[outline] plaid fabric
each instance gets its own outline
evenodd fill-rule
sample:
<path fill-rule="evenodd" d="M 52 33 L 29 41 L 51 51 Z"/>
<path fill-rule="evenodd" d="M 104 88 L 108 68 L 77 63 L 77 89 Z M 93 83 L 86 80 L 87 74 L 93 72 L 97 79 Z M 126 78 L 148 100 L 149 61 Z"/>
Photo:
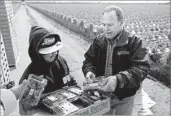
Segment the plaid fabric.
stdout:
<path fill-rule="evenodd" d="M 105 77 L 111 76 L 112 74 L 112 60 L 113 54 L 113 50 L 116 45 L 116 39 L 113 45 L 111 45 L 111 44 L 108 40 L 107 43 L 107 53 L 106 60 L 105 73 Z"/>
<path fill-rule="evenodd" d="M 112 71 L 112 64 L 113 52 L 116 45 L 122 33 L 122 30 L 117 37 L 111 40 L 108 40 L 107 38 L 107 51 L 106 60 L 105 73 L 105 77 L 111 76 L 113 72 Z"/>

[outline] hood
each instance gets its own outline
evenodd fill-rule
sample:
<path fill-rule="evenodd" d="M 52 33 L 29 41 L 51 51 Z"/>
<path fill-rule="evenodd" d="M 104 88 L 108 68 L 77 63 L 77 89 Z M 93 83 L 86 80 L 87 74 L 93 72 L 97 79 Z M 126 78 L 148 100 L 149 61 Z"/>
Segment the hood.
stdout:
<path fill-rule="evenodd" d="M 40 42 L 41 44 L 44 38 L 52 36 L 56 38 L 54 39 L 58 39 L 60 42 L 61 40 L 58 34 L 51 33 L 45 29 L 41 27 L 36 26 L 32 26 L 34 27 L 31 27 L 31 29 L 29 37 L 29 47 L 28 52 L 31 60 L 33 64 L 35 64 L 39 65 L 43 63 L 44 64 L 45 62 L 41 56 L 38 52 L 39 46 L 40 48 Z"/>

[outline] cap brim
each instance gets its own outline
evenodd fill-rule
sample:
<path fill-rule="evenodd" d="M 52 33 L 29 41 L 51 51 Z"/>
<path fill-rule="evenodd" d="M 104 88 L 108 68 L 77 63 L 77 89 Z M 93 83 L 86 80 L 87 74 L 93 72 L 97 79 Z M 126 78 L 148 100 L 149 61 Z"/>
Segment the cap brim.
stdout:
<path fill-rule="evenodd" d="M 55 52 L 64 46 L 63 45 L 61 42 L 57 42 L 56 44 L 50 47 L 46 48 L 40 48 L 39 51 L 40 54 L 47 54 Z"/>

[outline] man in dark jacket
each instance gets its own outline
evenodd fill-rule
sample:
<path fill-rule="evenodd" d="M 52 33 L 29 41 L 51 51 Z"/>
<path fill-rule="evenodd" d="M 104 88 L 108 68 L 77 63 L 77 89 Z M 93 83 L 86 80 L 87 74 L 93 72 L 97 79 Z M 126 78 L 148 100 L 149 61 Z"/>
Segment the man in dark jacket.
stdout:
<path fill-rule="evenodd" d="M 109 6 L 104 9 L 103 17 L 102 18 L 102 22 L 104 26 L 104 33 L 97 37 L 95 39 L 92 44 L 88 50 L 85 54 L 85 59 L 82 69 L 86 79 L 85 78 L 86 83 L 90 83 L 96 78 L 100 76 L 104 76 L 103 86 L 100 89 L 106 92 L 112 92 L 111 99 L 111 110 L 106 114 L 127 115 L 131 115 L 133 107 L 134 101 L 134 96 L 139 88 L 141 83 L 146 77 L 148 73 L 149 67 L 148 61 L 143 60 L 146 54 L 146 50 L 142 46 L 142 41 L 134 35 L 129 34 L 123 27 L 123 14 L 121 8 L 114 6 Z"/>
<path fill-rule="evenodd" d="M 34 25 L 31 29 L 29 37 L 29 48 L 28 50 L 31 61 L 31 62 L 26 69 L 23 74 L 20 80 L 19 79 L 19 84 L 21 84 L 24 79 L 28 79 L 29 74 L 33 74 L 39 76 L 41 75 L 48 80 L 47 84 L 43 92 L 43 94 L 47 94 L 54 91 L 62 88 L 67 85 L 69 85 L 76 84 L 74 80 L 69 75 L 69 68 L 66 61 L 63 57 L 59 55 L 59 50 L 62 46 L 62 43 L 59 35 L 58 34 L 54 34 L 49 32 L 45 29 L 41 27 L 35 26 Z M 24 114 L 26 113 L 24 112 L 22 112 L 22 110 L 20 110 L 21 112 L 19 113 Z"/>

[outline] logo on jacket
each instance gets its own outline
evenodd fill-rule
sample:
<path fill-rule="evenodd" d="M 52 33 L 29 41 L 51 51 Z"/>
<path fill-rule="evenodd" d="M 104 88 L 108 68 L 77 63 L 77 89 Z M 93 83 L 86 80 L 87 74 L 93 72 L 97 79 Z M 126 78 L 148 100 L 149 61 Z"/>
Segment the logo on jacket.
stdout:
<path fill-rule="evenodd" d="M 121 55 L 127 55 L 131 52 L 127 51 L 118 51 L 118 53 L 116 54 Z"/>

